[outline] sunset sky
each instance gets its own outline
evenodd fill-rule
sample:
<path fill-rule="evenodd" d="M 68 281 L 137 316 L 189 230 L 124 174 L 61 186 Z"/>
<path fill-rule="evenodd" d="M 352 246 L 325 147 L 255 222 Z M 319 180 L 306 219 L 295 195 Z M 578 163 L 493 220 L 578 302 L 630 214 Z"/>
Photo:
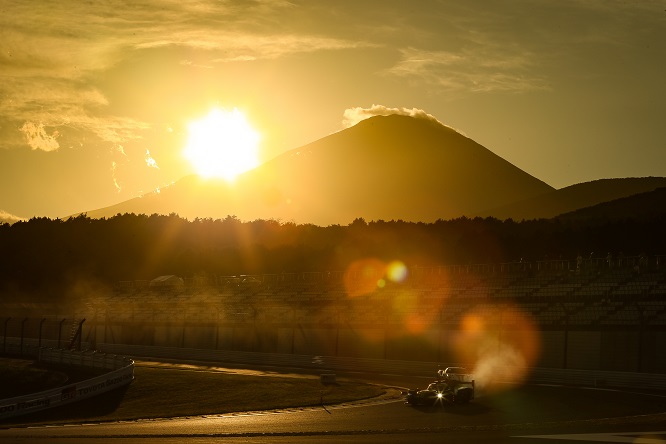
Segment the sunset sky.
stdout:
<path fill-rule="evenodd" d="M 557 188 L 600 178 L 666 176 L 666 1 L 573 0 L 437 1 L 281 1 L 22 1 L 0 0 L 0 221 L 37 216 L 61 217 L 106 206 L 155 190 L 198 170 L 184 155 L 193 123 L 203 121 L 214 109 L 241 113 L 258 138 L 257 155 L 260 162 L 325 136 L 369 115 L 424 110 L 532 175 Z"/>

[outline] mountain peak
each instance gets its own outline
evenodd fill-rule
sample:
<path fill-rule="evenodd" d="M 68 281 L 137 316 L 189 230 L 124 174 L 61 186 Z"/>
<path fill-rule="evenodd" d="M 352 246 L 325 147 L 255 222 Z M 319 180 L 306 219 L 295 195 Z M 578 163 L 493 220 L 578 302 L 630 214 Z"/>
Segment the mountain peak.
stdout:
<path fill-rule="evenodd" d="M 177 182 L 160 193 L 129 205 L 122 203 L 99 212 L 88 212 L 90 217 L 111 216 L 130 208 L 135 213 L 141 205 L 145 213 L 177 213 L 186 218 L 203 217 L 222 218 L 234 214 L 242 220 L 267 219 L 289 220 L 320 225 L 347 224 L 357 218 L 369 220 L 398 220 L 430 222 L 473 214 L 486 208 L 535 196 L 553 190 L 550 186 L 524 172 L 477 143 L 433 119 L 400 115 L 388 115 L 368 118 L 351 127 L 285 153 L 239 177 L 233 188 L 214 183 L 195 185 Z"/>

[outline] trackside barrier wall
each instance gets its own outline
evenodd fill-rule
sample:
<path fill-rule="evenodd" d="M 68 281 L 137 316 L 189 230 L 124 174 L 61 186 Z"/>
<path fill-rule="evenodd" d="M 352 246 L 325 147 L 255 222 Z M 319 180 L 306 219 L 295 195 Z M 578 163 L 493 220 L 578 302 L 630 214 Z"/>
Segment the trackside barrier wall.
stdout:
<path fill-rule="evenodd" d="M 7 337 L 4 341 L 0 343 L 0 349 L 7 355 L 19 356 L 37 358 L 42 348 L 51 348 L 58 349 L 58 341 L 54 340 L 42 340 L 40 347 L 38 340 L 33 338 L 27 338 L 23 339 L 15 337 Z M 90 344 L 87 342 L 82 342 L 82 350 L 86 350 L 90 348 Z"/>
<path fill-rule="evenodd" d="M 437 369 L 457 365 L 453 363 L 444 363 L 322 356 L 262 353 L 216 350 L 110 344 L 99 344 L 99 348 L 108 353 L 114 353 L 137 357 L 200 361 L 212 363 L 226 363 L 284 367 L 308 368 L 325 373 L 332 373 L 336 371 L 350 371 L 431 378 L 435 376 Z M 641 373 L 539 368 L 531 368 L 529 382 L 586 386 L 591 387 L 607 387 L 630 388 L 659 389 L 663 390 L 666 385 L 666 375 Z"/>
<path fill-rule="evenodd" d="M 82 352 L 67 350 L 41 348 L 39 352 L 38 361 L 68 366 L 81 366 L 91 368 L 107 369 L 111 371 L 95 378 L 28 395 L 0 400 L 0 419 L 13 417 L 56 407 L 92 397 L 129 384 L 133 380 L 134 368 L 134 362 L 127 357 L 111 355 L 95 352 Z"/>

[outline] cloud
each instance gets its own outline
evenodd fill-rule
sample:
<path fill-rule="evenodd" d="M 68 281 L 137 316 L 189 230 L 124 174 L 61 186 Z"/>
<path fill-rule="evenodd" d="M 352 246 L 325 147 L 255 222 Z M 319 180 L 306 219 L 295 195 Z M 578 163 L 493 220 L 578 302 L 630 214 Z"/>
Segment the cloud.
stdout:
<path fill-rule="evenodd" d="M 525 51 L 512 52 L 505 48 L 494 48 L 490 46 L 480 46 L 472 48 L 462 49 L 457 51 L 425 50 L 414 48 L 407 48 L 400 50 L 402 60 L 384 72 L 393 76 L 417 79 L 447 91 L 455 90 L 477 92 L 520 92 L 549 89 L 546 79 L 532 73 L 531 69 L 535 63 L 531 54 Z"/>
<path fill-rule="evenodd" d="M 420 86 L 428 86 L 430 91 L 445 93 L 450 97 L 451 93 L 520 93 L 538 91 L 549 91 L 558 84 L 558 73 L 564 73 L 568 76 L 598 75 L 600 68 L 599 61 L 610 55 L 616 65 L 618 55 L 632 49 L 639 56 L 647 48 L 663 47 L 658 36 L 663 34 L 664 6 L 661 0 L 650 0 L 635 2 L 596 0 L 574 0 L 567 2 L 541 2 L 537 7 L 530 0 L 509 0 L 496 4 L 489 2 L 480 8 L 472 3 L 445 1 L 441 7 L 426 11 L 431 17 L 417 16 L 416 21 L 406 16 L 402 29 L 403 34 L 419 37 L 398 43 L 398 60 L 381 73 Z M 438 23 L 438 28 L 423 26 L 426 22 Z M 635 65 L 633 69 L 641 70 L 640 65 Z"/>
<path fill-rule="evenodd" d="M 181 64 L 189 64 L 209 68 L 211 63 L 250 62 L 258 60 L 272 60 L 291 55 L 302 53 L 312 53 L 320 51 L 329 51 L 373 47 L 378 46 L 367 42 L 328 37 L 315 36 L 306 34 L 302 35 L 275 32 L 264 35 L 253 33 L 224 31 L 219 29 L 206 29 L 196 30 L 185 29 L 180 32 L 172 30 L 171 34 L 165 35 L 161 38 L 136 45 L 136 49 L 152 49 L 168 47 L 183 47 L 210 52 L 219 55 L 210 58 L 207 65 L 201 65 L 185 60 Z"/>
<path fill-rule="evenodd" d="M 355 125 L 361 121 L 374 116 L 402 115 L 430 120 L 442 124 L 433 116 L 420 109 L 414 108 L 391 108 L 381 105 L 374 104 L 369 108 L 356 107 L 347 109 L 344 111 L 343 122 L 343 127 L 348 128 Z"/>
<path fill-rule="evenodd" d="M 112 161 L 111 164 L 111 169 L 110 167 L 113 182 L 116 192 L 120 193 L 122 191 L 122 187 L 120 184 L 116 175 L 116 172 L 118 164 L 114 161 Z"/>
<path fill-rule="evenodd" d="M 58 142 L 56 140 L 59 134 L 57 130 L 54 130 L 52 134 L 48 134 L 43 124 L 42 123 L 36 124 L 32 122 L 25 122 L 21 128 L 19 129 L 26 137 L 28 145 L 34 150 L 53 151 L 58 150 L 59 146 Z"/>
<path fill-rule="evenodd" d="M 181 65 L 186 66 L 198 68 L 212 69 L 214 67 L 211 65 L 205 65 L 196 63 L 190 60 L 182 60 L 180 63 Z"/>
<path fill-rule="evenodd" d="M 146 149 L 145 157 L 144 157 L 147 167 L 159 169 L 159 166 L 158 166 L 156 161 L 155 160 L 151 155 L 148 149 Z"/>
<path fill-rule="evenodd" d="M 213 63 L 236 62 L 241 63 L 264 59 L 275 59 L 286 55 L 352 48 L 367 45 L 353 40 L 323 36 L 307 32 L 294 33 L 275 14 L 298 12 L 292 3 L 284 1 L 257 1 L 240 4 L 201 0 L 190 2 L 158 2 L 143 0 L 129 7 L 115 4 L 61 3 L 50 0 L 38 8 L 28 3 L 15 2 L 4 6 L 0 20 L 0 118 L 20 127 L 24 122 L 41 122 L 45 128 L 56 130 L 66 126 L 85 137 L 85 132 L 91 132 L 103 141 L 116 144 L 139 138 L 150 125 L 138 119 L 118 116 L 108 112 L 110 102 L 103 84 L 104 73 L 139 51 L 168 47 L 198 50 L 208 59 L 201 63 L 189 59 L 181 60 L 182 64 L 209 68 Z M 53 150 L 59 148 L 55 137 L 40 129 L 39 123 L 29 123 L 22 131 L 28 138 L 28 145 L 33 149 Z"/>
<path fill-rule="evenodd" d="M 2 224 L 6 223 L 11 225 L 12 224 L 21 221 L 25 221 L 26 219 L 9 213 L 3 210 L 0 210 L 0 224 Z"/>
<path fill-rule="evenodd" d="M 68 128 L 83 132 L 90 132 L 103 141 L 116 144 L 140 138 L 143 131 L 150 128 L 149 124 L 133 118 L 109 115 L 97 116 L 98 111 L 109 104 L 101 92 L 94 88 L 86 87 L 80 89 L 76 81 L 68 81 L 44 77 L 33 79 L 10 80 L 3 85 L 3 77 L 0 72 L 0 116 L 10 121 L 26 122 L 18 129 L 27 137 L 29 146 L 33 149 L 53 150 L 58 148 L 58 143 L 55 139 L 62 129 Z M 49 136 L 44 128 L 52 128 L 53 132 Z"/>
<path fill-rule="evenodd" d="M 462 134 L 461 132 L 439 121 L 437 118 L 421 109 L 415 108 L 391 108 L 381 105 L 374 104 L 369 108 L 356 107 L 347 109 L 344 112 L 342 125 L 345 129 L 355 125 L 361 121 L 376 116 L 402 115 L 431 121 L 450 128 L 459 133 Z"/>

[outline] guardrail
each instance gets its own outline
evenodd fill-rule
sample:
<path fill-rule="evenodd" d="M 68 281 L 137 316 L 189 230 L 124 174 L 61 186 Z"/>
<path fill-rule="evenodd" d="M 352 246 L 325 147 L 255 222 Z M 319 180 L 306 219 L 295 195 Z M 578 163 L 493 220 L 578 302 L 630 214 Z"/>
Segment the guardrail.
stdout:
<path fill-rule="evenodd" d="M 122 356 L 109 355 L 97 352 L 82 352 L 67 350 L 41 348 L 38 353 L 38 361 L 69 366 L 80 366 L 92 368 L 108 369 L 112 371 L 91 379 L 44 391 L 22 396 L 0 400 L 0 419 L 13 417 L 52 408 L 93 397 L 131 383 L 134 376 L 134 362 L 129 358 Z"/>
<path fill-rule="evenodd" d="M 143 346 L 115 344 L 99 344 L 99 348 L 108 353 L 124 354 L 138 358 L 156 358 L 225 363 L 313 369 L 325 373 L 340 371 L 427 377 L 434 377 L 436 369 L 457 365 L 453 363 L 446 363 L 341 357 L 243 352 L 234 351 Z M 609 387 L 663 390 L 666 386 L 666 375 L 662 374 L 565 369 L 531 368 L 528 380 L 533 383 L 545 383 L 599 387 Z"/>

